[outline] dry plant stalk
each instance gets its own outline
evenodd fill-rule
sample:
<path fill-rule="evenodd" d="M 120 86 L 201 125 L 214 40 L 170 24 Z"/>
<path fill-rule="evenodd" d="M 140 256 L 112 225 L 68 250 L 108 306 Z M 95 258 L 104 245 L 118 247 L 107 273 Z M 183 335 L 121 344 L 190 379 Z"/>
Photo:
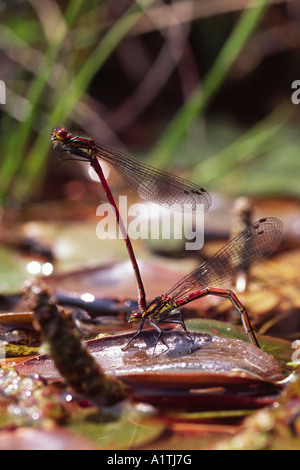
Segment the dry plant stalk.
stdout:
<path fill-rule="evenodd" d="M 67 383 L 75 392 L 83 396 L 99 400 L 103 405 L 109 405 L 122 400 L 125 396 L 125 390 L 123 384 L 113 377 L 108 376 L 104 373 L 93 357 L 82 343 L 77 332 L 71 328 L 70 324 L 62 308 L 59 308 L 56 303 L 56 299 L 50 288 L 43 281 L 39 281 L 27 282 L 24 288 L 24 297 L 30 308 L 34 312 L 35 326 L 41 331 L 42 339 L 48 346 L 50 355 L 54 362 L 56 367 Z"/>

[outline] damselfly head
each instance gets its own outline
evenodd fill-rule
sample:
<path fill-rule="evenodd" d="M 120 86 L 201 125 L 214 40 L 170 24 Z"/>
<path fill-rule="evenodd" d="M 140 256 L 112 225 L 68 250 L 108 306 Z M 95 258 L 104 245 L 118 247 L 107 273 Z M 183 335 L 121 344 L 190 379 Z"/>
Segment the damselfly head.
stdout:
<path fill-rule="evenodd" d="M 139 322 L 142 318 L 142 313 L 139 311 L 135 311 L 131 313 L 128 319 L 128 322 L 131 323 L 135 323 Z"/>
<path fill-rule="evenodd" d="M 67 139 L 69 134 L 68 133 L 65 129 L 61 128 L 54 128 L 51 133 L 51 141 L 57 141 L 55 140 L 62 141 L 66 139 Z"/>
<path fill-rule="evenodd" d="M 69 139 L 69 134 L 65 129 L 61 128 L 54 128 L 51 133 L 50 136 L 51 141 L 53 144 L 53 148 L 60 153 L 58 159 L 61 160 L 68 160 L 73 159 L 70 154 L 70 152 L 66 145 Z"/>
<path fill-rule="evenodd" d="M 71 134 L 63 128 L 54 128 L 50 134 L 50 138 L 53 144 L 54 149 L 60 152 L 59 160 L 66 160 L 87 161 L 91 162 L 92 158 L 92 151 L 95 144 L 93 140 L 89 138 L 86 138 Z"/>

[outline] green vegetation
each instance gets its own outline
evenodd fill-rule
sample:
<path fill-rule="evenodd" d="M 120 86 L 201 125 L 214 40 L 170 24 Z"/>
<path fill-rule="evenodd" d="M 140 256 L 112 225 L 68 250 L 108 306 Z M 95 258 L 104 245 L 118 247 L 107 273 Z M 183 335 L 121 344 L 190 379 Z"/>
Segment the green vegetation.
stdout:
<path fill-rule="evenodd" d="M 2 153 L 0 164 L 0 200 L 3 205 L 7 201 L 25 201 L 37 193 L 42 183 L 50 148 L 48 136 L 52 126 L 75 121 L 78 128 L 84 121 L 78 110 L 86 103 L 90 85 L 111 56 L 125 39 L 140 41 L 143 34 L 133 30 L 155 5 L 154 0 L 142 0 L 131 2 L 129 7 L 112 15 L 113 2 L 84 2 L 80 0 L 70 0 L 63 6 L 58 2 L 48 3 L 44 10 L 21 1 L 21 14 L 8 8 L 1 27 L 2 42 L 0 47 L 5 61 L 12 54 L 18 70 L 8 85 L 8 104 L 2 106 L 0 134 Z M 179 161 L 183 144 L 185 155 L 198 153 L 196 159 L 186 155 L 183 166 L 191 179 L 221 190 L 235 187 L 237 195 L 244 188 L 246 193 L 259 192 L 287 191 L 299 195 L 298 182 L 290 179 L 290 175 L 283 174 L 280 159 L 284 153 L 292 168 L 295 162 L 295 149 L 298 145 L 297 135 L 293 133 L 294 144 L 290 154 L 286 154 L 286 145 L 291 143 L 291 130 L 286 126 L 297 107 L 276 103 L 275 109 L 249 130 L 239 129 L 233 141 L 220 142 L 215 134 L 209 139 L 210 120 L 206 118 L 206 150 L 202 149 L 203 139 L 199 142 L 199 134 L 196 129 L 197 141 L 190 137 L 194 129 L 200 126 L 208 105 L 224 85 L 236 60 L 243 55 L 253 36 L 260 26 L 270 2 L 266 0 L 250 3 L 248 8 L 241 12 L 236 12 L 236 20 L 228 31 L 222 47 L 210 58 L 211 63 L 204 78 L 187 98 L 154 143 L 148 157 L 148 162 L 161 168 L 169 168 Z M 257 175 L 258 165 L 267 165 L 265 179 L 261 184 L 249 185 L 249 178 L 243 178 L 242 164 L 248 175 Z M 209 48 L 211 44 L 222 41 L 222 31 L 212 30 L 205 40 Z M 157 29 L 163 40 L 165 31 Z M 222 126 L 232 132 L 224 120 Z M 272 151 L 277 152 L 274 159 Z M 123 77 L 119 77 L 121 86 Z M 222 181 L 222 188 L 217 185 Z"/>

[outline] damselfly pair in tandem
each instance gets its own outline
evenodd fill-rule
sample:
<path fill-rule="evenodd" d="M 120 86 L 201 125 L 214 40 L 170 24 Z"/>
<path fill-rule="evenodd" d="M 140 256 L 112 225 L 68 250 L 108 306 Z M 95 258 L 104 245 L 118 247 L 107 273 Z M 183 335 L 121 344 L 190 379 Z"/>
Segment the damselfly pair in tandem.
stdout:
<path fill-rule="evenodd" d="M 230 241 L 220 250 L 197 268 L 178 282 L 166 293 L 156 298 L 148 305 L 142 280 L 132 246 L 111 191 L 105 178 L 99 160 L 100 158 L 113 166 L 124 180 L 143 197 L 163 205 L 171 206 L 175 210 L 181 210 L 187 207 L 194 211 L 200 206 L 205 212 L 210 207 L 211 201 L 209 194 L 206 190 L 179 177 L 159 170 L 131 159 L 120 152 L 108 149 L 99 145 L 91 138 L 71 134 L 63 128 L 52 130 L 51 137 L 54 148 L 62 152 L 63 160 L 75 160 L 88 161 L 98 175 L 108 199 L 115 211 L 117 220 L 123 235 L 136 278 L 138 293 L 139 309 L 130 315 L 129 322 L 141 322 L 137 330 L 125 348 L 126 349 L 141 332 L 146 322 L 156 329 L 158 333 L 156 344 L 161 338 L 163 342 L 163 331 L 160 325 L 165 322 L 172 323 L 179 323 L 188 334 L 182 314 L 178 308 L 196 299 L 209 295 L 213 295 L 229 299 L 240 316 L 245 330 L 251 343 L 260 348 L 260 346 L 250 322 L 247 312 L 232 290 L 217 287 L 243 274 L 268 257 L 276 250 L 282 238 L 282 222 L 278 219 L 273 217 L 263 218 L 251 225 Z"/>

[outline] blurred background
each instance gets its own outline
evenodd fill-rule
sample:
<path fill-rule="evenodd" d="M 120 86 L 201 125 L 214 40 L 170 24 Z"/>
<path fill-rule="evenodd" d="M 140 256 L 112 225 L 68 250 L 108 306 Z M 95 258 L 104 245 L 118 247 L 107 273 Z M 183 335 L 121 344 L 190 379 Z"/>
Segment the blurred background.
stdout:
<path fill-rule="evenodd" d="M 91 0 L 87 2 L 80 0 L 1 0 L 0 5 L 0 79 L 5 85 L 5 103 L 0 104 L 0 159 L 1 255 L 0 292 L 18 291 L 29 274 L 41 273 L 41 265 L 28 266 L 41 252 L 51 265 L 43 274 L 52 274 L 54 260 L 56 272 L 128 260 L 123 241 L 99 241 L 96 235 L 96 207 L 106 199 L 99 182 L 91 179 L 88 173 L 89 165 L 75 161 L 60 162 L 50 143 L 49 135 L 53 127 L 64 126 L 68 129 L 88 135 L 104 146 L 116 148 L 138 160 L 182 176 L 204 187 L 212 196 L 212 205 L 205 218 L 205 237 L 228 239 L 234 232 L 231 225 L 234 202 L 240 196 L 247 196 L 254 205 L 252 220 L 267 216 L 278 216 L 283 220 L 286 233 L 300 237 L 299 203 L 300 147 L 299 125 L 300 105 L 292 103 L 294 81 L 300 80 L 300 3 L 296 0 L 158 0 Z M 192 255 L 185 251 L 182 241 L 164 243 L 136 240 L 134 246 L 138 258 L 152 261 L 155 254 Z M 137 292 L 129 263 L 121 270 L 112 272 L 112 293 L 115 294 L 115 281 L 130 276 L 132 284 L 130 293 L 134 298 Z M 139 197 L 111 173 L 108 179 L 115 195 L 127 193 L 134 203 Z M 150 296 L 157 295 L 158 269 L 155 264 L 148 282 L 146 267 L 141 267 Z M 174 275 L 174 281 L 196 265 L 185 261 L 183 271 Z M 161 270 L 166 289 L 171 286 L 172 279 Z M 94 283 L 106 286 L 106 274 Z M 16 248 L 29 256 L 26 260 L 16 254 Z M 214 245 L 205 255 L 217 250 Z M 127 285 L 123 291 L 129 295 Z"/>
<path fill-rule="evenodd" d="M 292 83 L 300 78 L 300 3 L 292 0 L 273 1 L 217 0 L 92 0 L 88 2 L 81 0 L 19 0 L 5 1 L 0 1 L 0 78 L 6 85 L 6 103 L 0 105 L 0 192 L 2 208 L 18 209 L 28 202 L 82 194 L 79 185 L 69 184 L 66 190 L 62 183 L 82 178 L 76 164 L 59 165 L 50 148 L 49 135 L 52 128 L 63 125 L 75 131 L 79 130 L 106 146 L 115 147 L 148 163 L 180 174 L 213 192 L 230 195 L 299 197 L 299 106 L 292 103 Z"/>

